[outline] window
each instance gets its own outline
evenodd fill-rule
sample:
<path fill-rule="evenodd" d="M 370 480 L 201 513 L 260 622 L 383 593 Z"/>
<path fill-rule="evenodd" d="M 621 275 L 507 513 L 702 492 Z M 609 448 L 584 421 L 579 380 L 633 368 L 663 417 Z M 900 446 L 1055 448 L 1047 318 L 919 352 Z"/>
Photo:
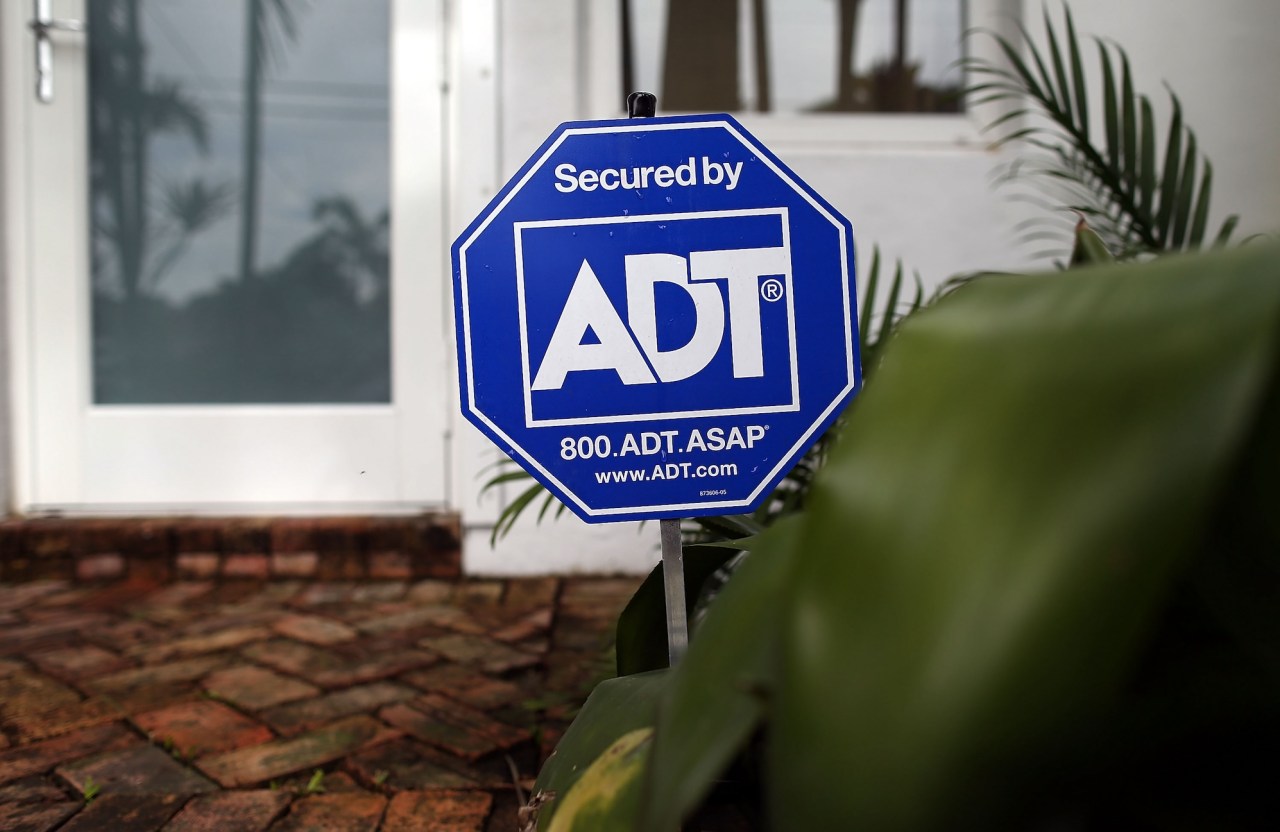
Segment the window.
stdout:
<path fill-rule="evenodd" d="M 658 94 L 659 109 L 669 112 L 721 111 L 803 116 L 860 113 L 958 113 L 964 109 L 962 91 L 964 76 L 959 66 L 968 0 L 621 0 L 623 90 L 648 89 Z"/>

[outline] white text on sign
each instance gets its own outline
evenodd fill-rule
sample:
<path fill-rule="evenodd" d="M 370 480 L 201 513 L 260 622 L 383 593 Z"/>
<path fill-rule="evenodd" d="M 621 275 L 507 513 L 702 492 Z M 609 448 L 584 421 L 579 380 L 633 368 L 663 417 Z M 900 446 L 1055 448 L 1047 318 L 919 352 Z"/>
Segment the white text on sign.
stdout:
<path fill-rule="evenodd" d="M 731 451 L 737 449 L 749 449 L 766 436 L 767 426 L 752 424 L 744 427 L 736 426 L 726 427 L 716 426 L 703 429 L 694 428 L 683 434 L 678 430 L 650 431 L 625 434 L 619 446 L 615 446 L 609 435 L 583 436 L 567 436 L 560 439 L 561 458 L 566 460 L 634 456 L 670 455 L 684 453 Z"/>
<path fill-rule="evenodd" d="M 691 377 L 706 367 L 721 347 L 727 325 L 717 281 L 725 283 L 733 373 L 735 378 L 761 377 L 764 373 L 759 278 L 768 275 L 786 275 L 790 269 L 788 249 L 778 247 L 692 252 L 688 261 L 679 255 L 656 253 L 625 256 L 629 332 L 588 262 L 584 259 L 532 385 L 533 390 L 561 389 L 569 372 L 595 370 L 614 370 L 624 385 L 677 381 Z M 658 345 L 658 317 L 656 311 L 656 285 L 661 282 L 680 287 L 692 301 L 696 323 L 692 337 L 681 347 L 662 351 Z M 592 331 L 598 340 L 590 344 L 584 337 Z"/>
<path fill-rule="evenodd" d="M 705 156 L 700 161 L 693 157 L 678 165 L 636 166 L 629 168 L 588 169 L 580 171 L 571 163 L 560 164 L 555 169 L 556 182 L 554 187 L 562 193 L 571 193 L 578 190 L 589 192 L 598 189 L 609 191 L 620 189 L 631 190 L 653 187 L 668 188 L 675 186 L 688 187 L 703 184 L 724 186 L 727 191 L 733 191 L 739 182 L 744 162 L 717 162 Z"/>

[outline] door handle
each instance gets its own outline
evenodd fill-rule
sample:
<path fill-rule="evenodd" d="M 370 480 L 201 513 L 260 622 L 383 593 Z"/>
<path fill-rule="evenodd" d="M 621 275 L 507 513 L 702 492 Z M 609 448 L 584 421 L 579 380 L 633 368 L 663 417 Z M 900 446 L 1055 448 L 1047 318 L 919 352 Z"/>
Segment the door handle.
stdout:
<path fill-rule="evenodd" d="M 36 97 L 39 102 L 47 104 L 53 102 L 53 59 L 51 33 L 56 31 L 77 33 L 86 31 L 86 23 L 80 20 L 55 19 L 52 14 L 52 0 L 34 0 L 34 18 L 29 25 L 36 39 L 35 59 L 36 65 Z"/>

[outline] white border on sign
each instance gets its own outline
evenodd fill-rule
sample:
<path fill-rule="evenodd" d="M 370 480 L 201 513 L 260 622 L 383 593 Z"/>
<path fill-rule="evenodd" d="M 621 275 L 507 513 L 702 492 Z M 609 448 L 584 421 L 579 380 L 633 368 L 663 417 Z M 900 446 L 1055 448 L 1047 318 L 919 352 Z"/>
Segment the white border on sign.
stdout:
<path fill-rule="evenodd" d="M 810 443 L 816 430 L 831 417 L 836 407 L 855 386 L 853 331 L 850 310 L 854 289 L 848 267 L 849 257 L 845 228 L 827 209 L 764 152 L 727 121 L 710 121 L 645 124 L 642 120 L 632 120 L 616 125 L 565 130 L 528 169 L 459 247 L 459 271 L 465 353 L 468 410 L 504 442 L 523 456 L 527 462 L 589 516 L 626 518 L 639 512 L 683 513 L 693 517 L 699 509 L 728 509 L 750 505 L 800 449 Z M 475 405 L 467 263 L 467 250 L 564 141 L 568 136 L 673 130 L 714 129 L 723 129 L 732 135 L 837 229 L 840 249 L 840 264 L 845 297 L 843 313 L 845 328 L 847 382 L 790 449 L 784 453 L 775 467 L 761 478 L 760 484 L 744 499 L 713 502 L 697 502 L 599 509 L 591 508 L 531 456 Z"/>
<path fill-rule="evenodd" d="M 734 416 L 796 411 L 800 409 L 795 317 L 792 295 L 793 289 L 788 208 L 770 208 L 591 218 L 514 222 L 517 282 L 526 428 L 547 427 L 694 418 L 718 416 Z M 782 225 L 782 244 L 788 254 L 788 271 L 784 274 L 788 322 L 788 342 L 791 377 L 790 401 L 780 404 L 692 411 L 672 411 L 604 416 L 545 419 L 535 419 L 532 408 L 531 365 L 527 334 L 526 296 L 521 232 L 527 228 L 562 227 L 647 222 L 673 222 L 684 220 L 769 215 L 778 216 Z"/>

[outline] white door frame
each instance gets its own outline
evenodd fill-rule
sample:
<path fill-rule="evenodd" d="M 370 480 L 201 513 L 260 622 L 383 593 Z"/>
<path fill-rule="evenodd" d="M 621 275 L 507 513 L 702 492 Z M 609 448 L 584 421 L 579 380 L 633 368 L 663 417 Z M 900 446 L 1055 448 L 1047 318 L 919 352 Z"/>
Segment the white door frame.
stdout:
<path fill-rule="evenodd" d="M 448 44 L 460 41 L 455 25 L 446 25 L 446 0 L 393 0 L 392 67 L 392 405 L 196 407 L 94 407 L 90 398 L 86 132 L 83 125 L 85 43 L 81 35 L 55 33 L 55 105 L 45 106 L 34 101 L 34 43 L 27 26 L 34 4 L 21 0 L 0 4 L 0 113 L 3 117 L 3 222 L 8 324 L 12 507 L 28 512 L 163 514 L 182 513 L 402 513 L 443 506 L 449 498 L 449 434 L 455 406 L 450 390 L 446 216 L 449 209 L 446 144 Z M 80 18 L 84 0 L 54 2 L 56 16 Z M 181 489 L 153 484 L 187 476 Z M 492 133 L 492 110 L 489 124 L 471 122 L 470 129 Z M 57 199 L 63 200 L 61 212 L 49 210 Z"/>

